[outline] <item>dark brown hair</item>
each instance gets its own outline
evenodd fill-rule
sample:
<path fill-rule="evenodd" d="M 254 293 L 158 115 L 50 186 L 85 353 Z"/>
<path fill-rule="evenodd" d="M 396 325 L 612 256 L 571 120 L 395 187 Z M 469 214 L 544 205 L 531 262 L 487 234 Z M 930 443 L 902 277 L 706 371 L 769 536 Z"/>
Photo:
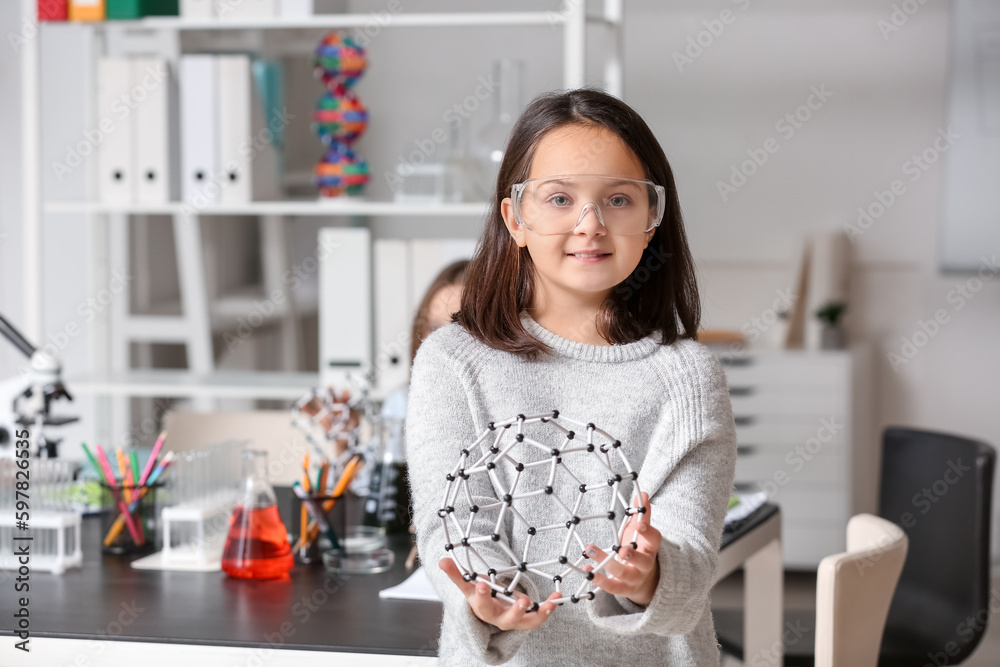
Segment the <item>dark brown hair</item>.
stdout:
<path fill-rule="evenodd" d="M 659 330 L 664 346 L 683 338 L 696 339 L 700 318 L 700 299 L 672 171 L 661 146 L 643 119 L 621 100 L 597 89 L 586 88 L 542 94 L 529 104 L 515 124 L 505 150 L 484 229 L 466 273 L 460 309 L 452 318 L 487 346 L 534 359 L 549 348 L 528 333 L 520 322 L 520 312 L 534 304 L 534 268 L 527 247 L 519 247 L 510 235 L 501 213 L 501 201 L 510 194 L 511 185 L 527 179 L 538 143 L 550 131 L 564 126 L 603 127 L 610 131 L 639 159 L 646 178 L 666 189 L 666 205 L 663 218 L 632 274 L 611 290 L 601 307 L 597 324 L 599 333 L 612 344 L 634 342 Z"/>
<path fill-rule="evenodd" d="M 469 260 L 457 260 L 448 265 L 439 272 L 425 293 L 413 321 L 411 336 L 410 362 L 412 366 L 417 350 L 429 333 L 428 311 L 432 300 L 442 288 L 463 283 L 463 279 Z"/>

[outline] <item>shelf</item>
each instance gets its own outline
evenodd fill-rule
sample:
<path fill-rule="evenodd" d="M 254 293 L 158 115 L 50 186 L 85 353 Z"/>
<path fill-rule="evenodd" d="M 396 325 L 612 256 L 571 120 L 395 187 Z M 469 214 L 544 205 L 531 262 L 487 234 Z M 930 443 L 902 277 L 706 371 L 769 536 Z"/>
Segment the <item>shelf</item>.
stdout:
<path fill-rule="evenodd" d="M 370 216 L 444 216 L 448 217 L 483 216 L 489 205 L 483 202 L 442 203 L 401 203 L 390 201 L 377 201 L 358 199 L 328 201 L 308 200 L 253 201 L 241 204 L 216 204 L 200 209 L 181 202 L 171 202 L 160 204 L 113 204 L 89 201 L 48 201 L 43 204 L 45 213 L 86 213 L 93 214 L 110 213 L 175 215 L 194 214 L 201 216 L 226 215 L 286 215 L 309 216 L 351 215 Z"/>
<path fill-rule="evenodd" d="M 376 14 L 366 13 L 320 14 L 304 18 L 289 18 L 185 20 L 179 17 L 149 17 L 137 20 L 86 22 L 76 23 L 103 29 L 108 27 L 130 29 L 194 31 L 199 30 L 288 29 L 332 29 L 353 28 L 428 27 L 561 26 L 567 22 L 569 14 L 556 11 L 538 12 L 461 12 Z M 599 16 L 587 16 L 588 23 L 613 24 L 618 22 Z"/>
<path fill-rule="evenodd" d="M 259 313 L 266 309 L 266 318 L 260 326 L 267 327 L 280 326 L 283 319 L 291 314 L 288 299 L 276 303 L 266 294 L 264 286 L 252 286 L 228 292 L 210 301 L 209 319 L 212 332 L 232 331 L 255 312 Z M 158 300 L 142 312 L 129 314 L 122 324 L 129 336 L 136 336 L 146 340 L 159 340 L 163 342 L 178 342 L 186 340 L 185 330 L 189 325 L 183 318 L 183 305 L 180 298 Z M 294 303 L 294 311 L 297 317 L 314 316 L 318 314 L 318 287 L 313 283 L 304 282 L 288 296 Z"/>
<path fill-rule="evenodd" d="M 148 369 L 116 373 L 85 375 L 65 378 L 66 386 L 75 394 L 191 398 L 198 397 L 296 400 L 319 385 L 319 373 L 299 373 L 256 371 L 218 371 L 208 374 L 199 374 L 184 370 Z"/>

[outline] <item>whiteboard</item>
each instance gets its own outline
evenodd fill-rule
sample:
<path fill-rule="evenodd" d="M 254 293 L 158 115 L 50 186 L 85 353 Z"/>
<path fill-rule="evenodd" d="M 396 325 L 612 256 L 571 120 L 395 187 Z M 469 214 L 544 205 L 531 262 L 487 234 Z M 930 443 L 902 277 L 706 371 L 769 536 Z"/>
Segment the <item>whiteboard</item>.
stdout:
<path fill-rule="evenodd" d="M 946 127 L 959 136 L 944 155 L 943 207 L 940 224 L 939 265 L 942 271 L 953 272 L 976 271 L 995 254 L 1000 255 L 1000 3 L 986 0 L 954 0 L 951 4 L 951 35 Z"/>

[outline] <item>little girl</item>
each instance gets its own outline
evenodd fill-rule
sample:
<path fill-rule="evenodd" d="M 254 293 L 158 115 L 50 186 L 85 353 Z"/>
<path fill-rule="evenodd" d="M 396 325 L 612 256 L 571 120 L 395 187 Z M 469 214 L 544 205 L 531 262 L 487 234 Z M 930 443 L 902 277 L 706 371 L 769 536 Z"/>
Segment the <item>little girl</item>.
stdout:
<path fill-rule="evenodd" d="M 407 422 L 407 453 L 418 547 L 429 578 L 445 604 L 438 654 L 442 665 L 641 665 L 718 666 L 720 659 L 709 603 L 736 458 L 735 427 L 722 366 L 706 347 L 695 341 L 700 318 L 700 302 L 671 169 L 653 133 L 635 111 L 613 96 L 588 88 L 543 95 L 530 103 L 512 130 L 499 172 L 495 194 L 476 253 L 468 267 L 459 311 L 422 343 L 413 362 Z M 533 575 L 521 579 L 514 604 L 492 596 L 484 580 L 466 581 L 444 546 L 447 542 L 438 512 L 447 478 L 463 449 L 470 446 L 492 421 L 556 410 L 577 421 L 592 422 L 621 441 L 637 471 L 645 512 L 632 514 L 626 536 L 639 531 L 635 549 L 628 542 L 592 581 L 601 588 L 594 599 L 557 605 L 554 583 Z M 563 521 L 553 505 L 538 504 L 533 519 L 542 525 Z M 527 535 L 508 526 L 503 539 L 518 554 Z M 498 502 L 491 489 L 478 489 L 477 506 Z M 595 565 L 606 557 L 594 544 L 585 550 Z M 620 488 L 627 499 L 633 491 L 630 480 Z M 543 602 L 535 611 L 526 597 Z"/>

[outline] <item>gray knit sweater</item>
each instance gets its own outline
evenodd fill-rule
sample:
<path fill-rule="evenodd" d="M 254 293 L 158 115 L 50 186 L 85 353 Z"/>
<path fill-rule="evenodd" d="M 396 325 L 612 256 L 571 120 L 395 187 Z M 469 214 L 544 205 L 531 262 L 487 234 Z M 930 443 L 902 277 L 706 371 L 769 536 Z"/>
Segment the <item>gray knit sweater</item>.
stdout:
<path fill-rule="evenodd" d="M 737 442 L 727 385 L 721 365 L 705 346 L 687 339 L 663 346 L 654 335 L 632 343 L 608 346 L 578 343 L 546 330 L 523 311 L 521 319 L 527 331 L 554 350 L 533 363 L 482 344 L 456 322 L 434 331 L 421 345 L 413 363 L 406 427 L 409 473 L 419 553 L 432 584 L 445 603 L 438 651 L 441 665 L 559 665 L 563 664 L 706 667 L 719 665 L 720 656 L 709 605 L 726 509 L 734 478 Z M 650 494 L 652 523 L 665 537 L 659 553 L 660 581 L 648 608 L 600 591 L 595 600 L 559 606 L 539 629 L 503 631 L 476 618 L 461 592 L 437 566 L 447 543 L 438 511 L 446 481 L 463 448 L 474 442 L 491 421 L 555 410 L 572 419 L 594 423 L 620 440 L 639 475 L 639 487 Z M 554 590 L 553 583 L 531 574 L 525 588 L 533 599 L 542 600 Z M 503 536 L 516 554 L 523 545 L 523 533 Z M 626 499 L 631 496 L 630 482 L 622 487 Z"/>

